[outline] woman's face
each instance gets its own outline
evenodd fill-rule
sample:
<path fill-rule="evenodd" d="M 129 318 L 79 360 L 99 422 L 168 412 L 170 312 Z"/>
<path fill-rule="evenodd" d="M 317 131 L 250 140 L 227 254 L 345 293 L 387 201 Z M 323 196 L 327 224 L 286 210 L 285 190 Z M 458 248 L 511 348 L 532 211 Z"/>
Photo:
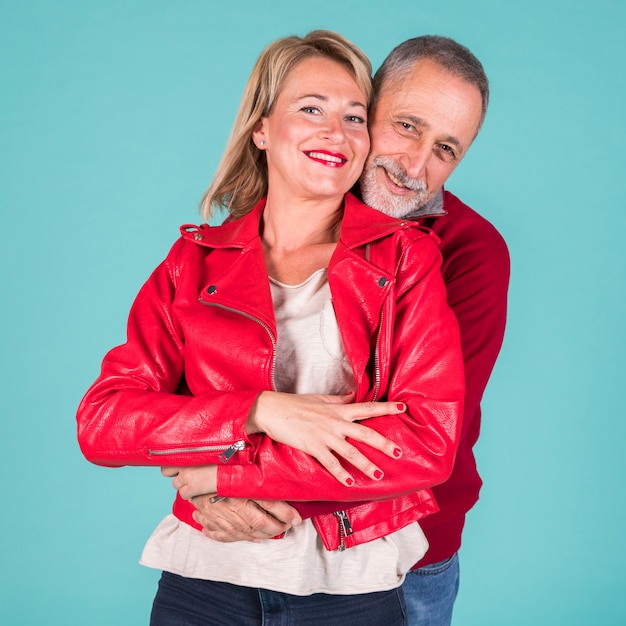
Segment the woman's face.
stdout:
<path fill-rule="evenodd" d="M 314 57 L 301 62 L 288 73 L 271 115 L 262 119 L 253 135 L 255 144 L 266 151 L 270 194 L 287 194 L 300 199 L 327 199 L 336 197 L 339 201 L 360 176 L 370 146 L 367 125 L 367 104 L 365 96 L 347 69 L 337 62 L 321 57 Z"/>

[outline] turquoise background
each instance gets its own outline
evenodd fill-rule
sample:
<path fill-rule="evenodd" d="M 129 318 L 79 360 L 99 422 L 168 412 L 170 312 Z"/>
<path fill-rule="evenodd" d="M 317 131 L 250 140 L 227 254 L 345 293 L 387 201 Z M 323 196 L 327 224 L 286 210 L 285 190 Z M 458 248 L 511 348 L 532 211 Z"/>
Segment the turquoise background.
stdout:
<path fill-rule="evenodd" d="M 626 4 L 619 0 L 502 2 L 449 0 L 445 2 L 320 0 L 314 2 L 231 0 L 222 4 L 199 0 L 0 1 L 0 251 L 3 277 L 0 399 L 3 494 L 0 527 L 0 622 L 7 625 L 128 626 L 146 624 L 158 574 L 136 564 L 145 538 L 170 507 L 173 491 L 155 468 L 104 469 L 87 464 L 75 443 L 74 409 L 97 373 L 104 351 L 124 340 L 126 314 L 137 290 L 176 239 L 180 222 L 198 222 L 197 205 L 222 151 L 245 80 L 259 51 L 274 38 L 322 27 L 340 31 L 366 50 L 376 68 L 393 45 L 423 33 L 446 34 L 468 45 L 484 63 L 492 85 L 491 107 L 483 131 L 447 187 L 494 222 L 508 241 L 513 263 L 508 334 L 484 401 L 484 429 L 477 452 L 485 484 L 481 500 L 469 517 L 462 550 L 462 584 L 455 612 L 455 626 L 626 624 L 624 415 L 625 223 Z"/>

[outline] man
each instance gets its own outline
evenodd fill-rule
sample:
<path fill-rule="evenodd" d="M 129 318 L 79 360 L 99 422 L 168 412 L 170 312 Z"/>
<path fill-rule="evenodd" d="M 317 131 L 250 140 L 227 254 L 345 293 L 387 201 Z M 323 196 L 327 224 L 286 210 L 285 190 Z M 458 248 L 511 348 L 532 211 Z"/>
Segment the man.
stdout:
<path fill-rule="evenodd" d="M 431 546 L 426 555 L 407 576 L 403 587 L 410 626 L 438 626 L 450 623 L 459 580 L 458 552 L 466 514 L 477 501 L 481 484 L 472 449 L 480 433 L 480 402 L 502 343 L 506 318 L 506 303 L 509 275 L 509 255 L 504 241 L 492 225 L 442 187 L 466 153 L 484 121 L 489 95 L 488 82 L 480 62 L 464 47 L 449 38 L 426 36 L 405 41 L 392 51 L 374 77 L 375 98 L 370 115 L 371 151 L 360 182 L 363 199 L 374 208 L 399 218 L 419 220 L 441 238 L 442 271 L 448 292 L 448 301 L 459 322 L 466 373 L 466 396 L 461 438 L 453 472 L 447 482 L 432 488 L 441 511 L 419 521 Z M 248 540 L 258 541 L 275 535 L 300 522 L 297 512 L 284 502 L 258 502 L 229 499 L 211 506 L 207 497 L 195 499 L 197 520 L 204 525 L 206 534 L 219 541 Z"/>

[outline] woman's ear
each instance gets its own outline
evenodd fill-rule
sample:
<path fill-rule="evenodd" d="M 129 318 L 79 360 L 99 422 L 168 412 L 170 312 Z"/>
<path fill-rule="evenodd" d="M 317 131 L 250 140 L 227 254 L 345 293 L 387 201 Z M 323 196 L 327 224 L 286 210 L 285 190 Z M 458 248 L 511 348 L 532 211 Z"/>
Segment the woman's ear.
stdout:
<path fill-rule="evenodd" d="M 267 141 L 266 139 L 265 118 L 261 118 L 255 127 L 252 133 L 252 138 L 255 145 L 261 150 L 265 150 Z"/>

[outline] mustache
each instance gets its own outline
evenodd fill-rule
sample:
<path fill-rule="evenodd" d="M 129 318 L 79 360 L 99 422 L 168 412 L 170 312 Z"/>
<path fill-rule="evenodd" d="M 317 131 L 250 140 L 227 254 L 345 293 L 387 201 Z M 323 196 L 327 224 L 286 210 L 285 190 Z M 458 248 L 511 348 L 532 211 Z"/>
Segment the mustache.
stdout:
<path fill-rule="evenodd" d="M 373 161 L 373 165 L 377 167 L 381 167 L 391 174 L 404 185 L 403 186 L 414 191 L 426 191 L 427 187 L 426 183 L 424 180 L 417 178 L 411 178 L 407 173 L 403 167 L 390 157 L 386 157 L 376 156 Z"/>

